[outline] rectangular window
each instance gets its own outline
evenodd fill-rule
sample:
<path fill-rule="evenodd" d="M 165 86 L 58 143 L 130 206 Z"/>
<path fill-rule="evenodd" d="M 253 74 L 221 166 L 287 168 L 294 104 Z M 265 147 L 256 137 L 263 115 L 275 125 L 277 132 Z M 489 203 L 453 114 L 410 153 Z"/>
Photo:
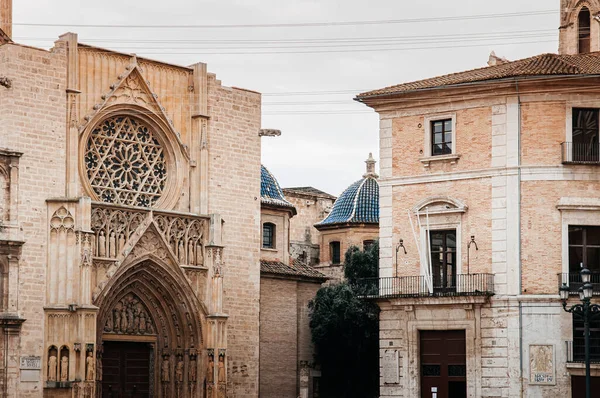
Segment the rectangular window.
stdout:
<path fill-rule="evenodd" d="M 582 319 L 574 315 L 573 316 L 573 351 L 572 353 L 574 362 L 584 362 L 585 358 L 585 346 L 584 323 Z M 590 322 L 590 354 L 592 362 L 600 362 L 600 319 L 592 319 Z"/>
<path fill-rule="evenodd" d="M 600 273 L 600 227 L 596 226 L 569 226 L 569 270 L 571 274 L 578 274 L 583 264 L 585 266 L 594 273 Z M 595 279 L 593 275 L 592 282 L 597 282 Z"/>
<path fill-rule="evenodd" d="M 456 230 L 446 230 L 444 231 L 430 231 L 431 262 L 432 266 L 434 288 L 438 291 L 456 291 L 456 260 L 457 256 L 456 243 Z"/>
<path fill-rule="evenodd" d="M 275 245 L 274 244 L 275 225 L 271 223 L 267 223 L 263 224 L 263 242 L 262 244 L 263 248 L 273 249 Z"/>
<path fill-rule="evenodd" d="M 367 240 L 363 241 L 363 251 L 367 251 L 374 243 L 374 240 Z"/>
<path fill-rule="evenodd" d="M 572 137 L 571 159 L 576 162 L 596 162 L 600 161 L 599 125 L 599 109 L 593 109 L 573 108 L 572 113 L 573 117 L 572 122 Z"/>
<path fill-rule="evenodd" d="M 341 255 L 340 250 L 341 252 L 340 242 L 330 242 L 330 252 L 331 260 L 332 264 L 340 264 L 341 262 Z"/>
<path fill-rule="evenodd" d="M 446 119 L 442 120 L 431 121 L 431 155 L 436 156 L 452 154 L 453 131 L 452 130 L 452 119 Z"/>

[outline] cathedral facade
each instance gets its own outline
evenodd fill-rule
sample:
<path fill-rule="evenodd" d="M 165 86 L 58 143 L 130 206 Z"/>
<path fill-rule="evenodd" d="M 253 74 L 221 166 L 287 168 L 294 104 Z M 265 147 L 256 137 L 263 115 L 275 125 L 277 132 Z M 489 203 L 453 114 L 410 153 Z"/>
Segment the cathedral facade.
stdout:
<path fill-rule="evenodd" d="M 0 395 L 8 397 L 87 397 L 139 395 L 161 397 L 258 397 L 260 265 L 260 148 L 261 96 L 256 92 L 223 86 L 203 63 L 182 67 L 82 44 L 73 32 L 61 36 L 50 51 L 21 45 L 11 40 L 11 0 L 2 0 L 0 33 L 0 208 L 1 212 L 0 249 Z"/>

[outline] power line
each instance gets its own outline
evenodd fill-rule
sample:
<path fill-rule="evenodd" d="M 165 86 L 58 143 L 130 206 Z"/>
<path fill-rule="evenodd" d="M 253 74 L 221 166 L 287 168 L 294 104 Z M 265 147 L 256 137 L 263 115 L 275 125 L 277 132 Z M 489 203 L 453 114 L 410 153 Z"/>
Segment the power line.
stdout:
<path fill-rule="evenodd" d="M 557 14 L 558 10 L 540 10 L 534 11 L 471 15 L 405 19 L 387 20 L 343 21 L 317 22 L 289 23 L 255 24 L 212 24 L 204 25 L 200 24 L 194 25 L 144 25 L 122 24 L 100 24 L 56 23 L 52 24 L 46 23 L 33 23 L 17 22 L 12 24 L 17 26 L 60 27 L 95 28 L 140 28 L 144 29 L 148 28 L 153 29 L 221 29 L 254 28 L 279 28 L 312 27 L 351 26 L 374 25 L 419 23 L 470 20 L 479 19 L 508 18 L 529 16 L 550 15 Z"/>

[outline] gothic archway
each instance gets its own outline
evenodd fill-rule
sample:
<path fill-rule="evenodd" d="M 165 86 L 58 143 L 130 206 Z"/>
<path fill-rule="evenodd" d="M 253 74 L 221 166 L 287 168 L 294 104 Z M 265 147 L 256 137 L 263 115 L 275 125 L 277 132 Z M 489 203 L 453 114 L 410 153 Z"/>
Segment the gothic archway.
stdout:
<path fill-rule="evenodd" d="M 97 344 L 101 355 L 103 342 L 127 342 L 133 344 L 146 344 L 149 348 L 148 390 L 152 397 L 186 397 L 199 396 L 201 383 L 203 332 L 204 314 L 199 303 L 181 270 L 151 255 L 147 255 L 128 265 L 123 265 L 95 300 L 99 310 L 97 321 Z M 97 381 L 101 391 L 103 374 L 101 358 L 98 362 Z M 128 366 L 124 363 L 119 366 Z M 102 391 L 97 395 L 102 396 Z"/>

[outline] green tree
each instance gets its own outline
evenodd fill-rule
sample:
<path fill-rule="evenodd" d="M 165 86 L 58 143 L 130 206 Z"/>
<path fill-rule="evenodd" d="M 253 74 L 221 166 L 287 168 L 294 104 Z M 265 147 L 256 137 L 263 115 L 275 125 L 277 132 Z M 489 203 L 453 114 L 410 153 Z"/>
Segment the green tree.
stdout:
<path fill-rule="evenodd" d="M 378 267 L 379 247 L 376 243 L 364 252 L 353 246 L 346 252 L 344 266 L 346 281 L 336 285 L 321 288 L 309 305 L 310 313 L 310 326 L 316 350 L 316 359 L 321 367 L 321 395 L 326 398 L 373 398 L 379 396 L 379 332 L 378 321 L 379 309 L 376 303 L 363 299 L 369 284 L 359 283 L 359 278 L 376 278 Z"/>

